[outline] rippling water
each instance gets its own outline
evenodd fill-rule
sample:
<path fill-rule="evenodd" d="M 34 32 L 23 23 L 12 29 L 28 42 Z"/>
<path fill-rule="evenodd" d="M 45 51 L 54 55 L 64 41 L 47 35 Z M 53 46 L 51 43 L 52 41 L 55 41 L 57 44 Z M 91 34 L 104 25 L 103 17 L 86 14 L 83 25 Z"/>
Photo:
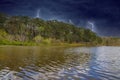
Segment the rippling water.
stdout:
<path fill-rule="evenodd" d="M 0 47 L 0 78 L 1 80 L 3 76 L 5 80 L 7 80 L 9 79 L 5 77 L 8 77 L 12 80 L 120 80 L 120 47 L 108 47 L 104 46 L 100 47 L 75 47 L 71 48 L 59 47 L 18 47 L 12 46 L 14 47 Z M 6 76 L 7 74 L 11 74 L 7 76 Z"/>

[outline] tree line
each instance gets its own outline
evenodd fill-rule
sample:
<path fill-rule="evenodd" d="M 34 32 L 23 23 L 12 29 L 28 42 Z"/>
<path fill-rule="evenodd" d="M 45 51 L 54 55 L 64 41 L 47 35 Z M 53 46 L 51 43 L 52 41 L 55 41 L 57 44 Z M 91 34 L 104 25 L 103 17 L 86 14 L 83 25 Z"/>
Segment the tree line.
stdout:
<path fill-rule="evenodd" d="M 0 14 L 0 41 L 6 40 L 13 41 L 18 41 L 23 42 L 30 41 L 38 43 L 45 42 L 43 41 L 52 42 L 60 42 L 73 43 L 88 42 L 95 43 L 97 44 L 102 42 L 102 39 L 98 36 L 97 35 L 97 34 L 88 29 L 83 28 L 81 27 L 77 27 L 74 25 L 62 22 L 55 20 L 50 20 L 46 21 L 39 18 L 33 18 L 26 16 L 9 16 L 4 14 Z"/>

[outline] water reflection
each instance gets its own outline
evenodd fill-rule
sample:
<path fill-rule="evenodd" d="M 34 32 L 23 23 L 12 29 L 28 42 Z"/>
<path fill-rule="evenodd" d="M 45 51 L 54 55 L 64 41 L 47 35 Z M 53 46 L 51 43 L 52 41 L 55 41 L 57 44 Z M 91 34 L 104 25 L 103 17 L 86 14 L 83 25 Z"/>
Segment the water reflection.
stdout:
<path fill-rule="evenodd" d="M 97 80 L 100 80 L 98 79 L 103 80 L 120 80 L 120 47 L 110 47 L 102 46 L 104 47 L 100 47 L 92 48 L 92 56 L 91 60 L 90 67 L 89 75 L 93 75 L 92 76 L 97 78 Z"/>
<path fill-rule="evenodd" d="M 6 69 L 7 71 L 7 73 L 11 72 L 10 79 L 13 80 L 120 80 L 120 47 L 96 47 L 92 48 L 82 47 L 73 48 L 57 47 L 0 47 L 0 70 L 1 68 L 0 75 L 1 78 L 1 72 L 5 72 Z"/>
<path fill-rule="evenodd" d="M 89 60 L 90 56 L 91 55 L 82 53 L 78 54 L 74 54 L 68 51 L 66 52 L 65 48 L 57 47 L 49 47 L 45 48 L 37 47 L 4 47 L 0 48 L 0 53 L 1 51 L 0 58 L 0 68 L 1 70 L 6 68 L 7 67 L 8 67 L 10 71 L 14 71 L 16 73 L 13 75 L 17 76 L 14 78 L 17 80 L 42 80 L 40 79 L 46 80 L 53 79 L 51 80 L 56 80 L 71 79 L 72 77 L 81 78 L 76 75 L 78 73 L 77 69 L 80 69 L 81 73 L 84 71 L 83 66 L 84 68 L 88 67 L 85 65 Z"/>

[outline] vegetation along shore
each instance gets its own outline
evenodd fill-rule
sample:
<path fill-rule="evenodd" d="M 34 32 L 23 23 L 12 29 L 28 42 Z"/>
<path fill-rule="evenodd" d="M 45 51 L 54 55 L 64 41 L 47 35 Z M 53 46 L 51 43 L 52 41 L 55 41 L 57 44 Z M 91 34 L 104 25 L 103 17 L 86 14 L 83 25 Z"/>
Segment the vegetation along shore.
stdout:
<path fill-rule="evenodd" d="M 68 45 L 77 46 L 94 45 L 119 45 L 119 38 L 104 38 L 99 36 L 95 33 L 88 29 L 82 28 L 83 27 L 78 27 L 74 25 L 62 22 L 56 20 L 52 20 L 46 21 L 39 18 L 32 18 L 25 16 L 9 16 L 1 13 L 0 16 L 0 45 L 17 45 L 32 46 L 49 45 Z"/>

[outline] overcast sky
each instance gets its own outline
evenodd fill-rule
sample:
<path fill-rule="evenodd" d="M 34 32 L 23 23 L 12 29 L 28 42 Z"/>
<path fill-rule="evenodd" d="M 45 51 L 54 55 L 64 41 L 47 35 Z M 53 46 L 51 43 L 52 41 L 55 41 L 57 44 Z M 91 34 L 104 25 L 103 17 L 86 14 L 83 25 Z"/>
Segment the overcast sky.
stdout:
<path fill-rule="evenodd" d="M 38 9 L 39 11 L 40 9 L 40 18 L 42 18 L 46 20 L 55 19 L 67 22 L 69 22 L 69 21 L 75 24 L 80 26 L 87 27 L 89 21 L 93 23 L 94 24 L 95 32 L 102 36 L 120 36 L 120 0 L 0 0 L 0 12 L 2 12 L 11 15 L 23 15 L 27 16 L 36 17 Z"/>

